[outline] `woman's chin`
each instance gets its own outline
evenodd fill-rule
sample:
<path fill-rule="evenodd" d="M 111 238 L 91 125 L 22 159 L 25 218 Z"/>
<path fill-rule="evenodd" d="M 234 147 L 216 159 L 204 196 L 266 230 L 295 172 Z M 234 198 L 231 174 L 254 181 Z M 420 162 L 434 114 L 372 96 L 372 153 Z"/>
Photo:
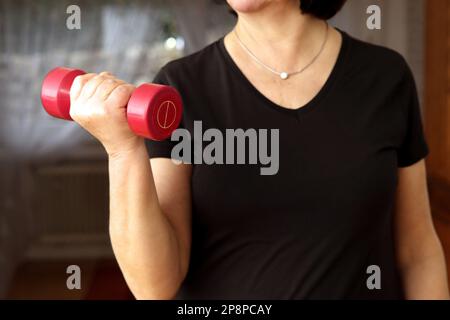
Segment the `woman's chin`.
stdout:
<path fill-rule="evenodd" d="M 250 13 L 255 12 L 263 8 L 271 0 L 227 0 L 228 3 L 233 10 L 237 12 L 244 13 Z"/>

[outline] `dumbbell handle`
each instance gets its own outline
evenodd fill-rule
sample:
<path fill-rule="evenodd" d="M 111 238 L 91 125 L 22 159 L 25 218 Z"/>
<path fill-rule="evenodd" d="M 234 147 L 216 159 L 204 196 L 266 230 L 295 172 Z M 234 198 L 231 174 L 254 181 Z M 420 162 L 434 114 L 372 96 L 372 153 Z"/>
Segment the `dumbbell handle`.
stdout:
<path fill-rule="evenodd" d="M 154 140 L 163 140 L 169 137 L 173 131 L 177 128 L 181 120 L 182 108 L 182 103 L 181 98 L 176 89 L 168 86 L 146 83 L 136 88 L 132 94 L 127 105 L 127 120 L 130 127 L 136 134 Z M 74 80 L 77 76 L 85 74 L 84 70 L 59 67 L 50 71 L 45 78 L 42 85 L 41 96 L 41 100 L 45 110 L 51 115 L 55 117 L 67 120 L 72 120 L 70 116 L 70 89 Z"/>

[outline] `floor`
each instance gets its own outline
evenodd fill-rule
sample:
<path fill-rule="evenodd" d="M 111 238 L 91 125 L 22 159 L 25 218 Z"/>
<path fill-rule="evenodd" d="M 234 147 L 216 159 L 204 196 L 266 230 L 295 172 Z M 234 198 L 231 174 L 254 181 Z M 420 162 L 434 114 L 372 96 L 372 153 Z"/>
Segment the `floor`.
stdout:
<path fill-rule="evenodd" d="M 73 260 L 69 261 L 57 260 L 46 260 L 31 262 L 24 262 L 17 270 L 7 299 L 54 299 L 112 300 L 129 300 L 134 299 L 126 284 L 115 260 L 111 259 L 103 259 L 99 260 L 80 260 L 75 262 L 81 269 L 81 290 L 69 290 L 66 285 L 67 276 L 66 269 L 69 265 L 74 264 Z"/>

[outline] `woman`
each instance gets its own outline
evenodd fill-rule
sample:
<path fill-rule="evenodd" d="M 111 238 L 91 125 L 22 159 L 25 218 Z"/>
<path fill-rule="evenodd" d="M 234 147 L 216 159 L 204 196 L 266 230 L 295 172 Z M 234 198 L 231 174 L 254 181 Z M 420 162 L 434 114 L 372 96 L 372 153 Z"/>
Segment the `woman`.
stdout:
<path fill-rule="evenodd" d="M 339 10 L 345 1 L 299 0 L 227 0 L 238 17 L 235 28 L 228 35 L 197 53 L 168 64 L 157 75 L 155 82 L 175 86 L 182 95 L 185 107 L 182 126 L 193 133 L 194 121 L 201 121 L 203 128 L 232 129 L 279 129 L 279 167 L 273 175 L 261 175 L 259 166 L 248 164 L 176 164 L 170 159 L 174 141 L 157 142 L 145 141 L 131 132 L 125 120 L 125 106 L 134 87 L 107 73 L 83 75 L 77 78 L 71 90 L 72 117 L 102 142 L 109 156 L 110 194 L 110 233 L 114 251 L 127 283 L 138 299 L 196 298 L 279 299 L 447 299 L 449 295 L 443 253 L 431 220 L 426 185 L 424 158 L 428 151 L 423 135 L 416 91 L 412 75 L 403 58 L 393 51 L 359 41 L 325 23 Z"/>

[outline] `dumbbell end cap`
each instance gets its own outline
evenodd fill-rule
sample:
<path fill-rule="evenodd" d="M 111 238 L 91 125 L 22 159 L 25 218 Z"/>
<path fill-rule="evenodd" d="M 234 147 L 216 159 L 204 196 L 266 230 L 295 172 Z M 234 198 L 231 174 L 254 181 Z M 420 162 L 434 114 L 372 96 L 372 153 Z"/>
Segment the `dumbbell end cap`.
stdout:
<path fill-rule="evenodd" d="M 154 84 L 143 84 L 134 91 L 127 105 L 127 117 L 130 128 L 137 134 L 152 140 L 161 141 L 166 139 L 171 136 L 172 132 L 177 129 L 181 121 L 183 108 L 182 105 L 182 100 L 178 91 L 174 88 L 169 86 Z"/>
<path fill-rule="evenodd" d="M 62 67 L 58 67 L 51 70 L 45 77 L 42 84 L 41 95 L 41 101 L 44 108 L 49 114 L 55 117 L 67 120 L 72 120 L 70 116 L 70 88 L 76 76 L 84 74 L 86 73 L 82 70 Z"/>

